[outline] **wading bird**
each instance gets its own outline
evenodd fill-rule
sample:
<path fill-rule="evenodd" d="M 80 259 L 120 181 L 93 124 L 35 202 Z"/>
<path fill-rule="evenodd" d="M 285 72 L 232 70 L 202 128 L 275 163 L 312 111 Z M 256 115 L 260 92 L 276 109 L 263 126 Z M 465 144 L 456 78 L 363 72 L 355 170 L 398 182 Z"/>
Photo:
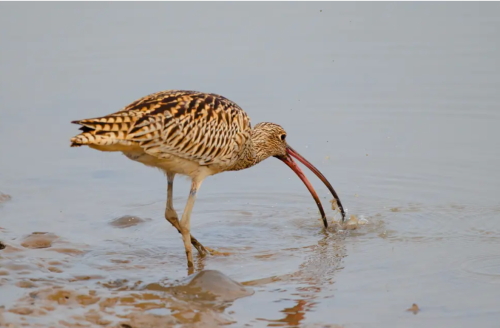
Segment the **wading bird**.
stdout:
<path fill-rule="evenodd" d="M 71 139 L 71 147 L 85 146 L 102 151 L 120 151 L 130 159 L 161 170 L 166 174 L 168 182 L 165 217 L 178 231 L 182 236 L 187 256 L 188 267 L 193 268 L 192 244 L 203 257 L 208 250 L 190 234 L 190 219 L 196 196 L 201 184 L 206 177 L 226 171 L 236 171 L 251 167 L 272 156 L 281 160 L 295 172 L 307 187 L 317 204 L 325 227 L 328 227 L 326 216 L 316 192 L 297 164 L 293 161 L 292 156 L 301 162 L 317 175 L 329 189 L 336 200 L 344 221 L 345 213 L 339 198 L 333 188 L 321 172 L 287 144 L 285 130 L 277 124 L 264 122 L 251 127 L 250 120 L 246 113 L 235 103 L 219 95 L 192 91 L 169 90 L 152 94 L 141 98 L 115 113 L 102 117 L 78 120 L 71 122 L 81 125 L 81 133 Z M 189 196 L 180 223 L 173 205 L 173 182 L 176 174 L 189 176 L 192 180 Z"/>

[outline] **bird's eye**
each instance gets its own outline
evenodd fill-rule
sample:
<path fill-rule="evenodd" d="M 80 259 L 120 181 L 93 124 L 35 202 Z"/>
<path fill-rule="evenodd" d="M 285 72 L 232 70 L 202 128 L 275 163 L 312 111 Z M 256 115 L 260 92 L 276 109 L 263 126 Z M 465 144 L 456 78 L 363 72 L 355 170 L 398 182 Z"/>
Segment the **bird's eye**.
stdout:
<path fill-rule="evenodd" d="M 286 136 L 285 134 L 282 134 L 280 137 L 281 140 L 285 140 Z"/>

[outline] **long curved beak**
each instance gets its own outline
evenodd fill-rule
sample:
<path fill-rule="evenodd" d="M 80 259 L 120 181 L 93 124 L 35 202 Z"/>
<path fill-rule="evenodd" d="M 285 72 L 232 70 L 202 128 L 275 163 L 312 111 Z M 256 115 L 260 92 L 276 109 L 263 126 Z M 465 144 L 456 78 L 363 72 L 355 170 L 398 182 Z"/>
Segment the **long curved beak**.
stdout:
<path fill-rule="evenodd" d="M 346 220 L 345 219 L 345 212 L 342 205 L 340 200 L 337 194 L 331 185 L 321 172 L 308 161 L 292 148 L 288 144 L 286 149 L 287 153 L 285 156 L 275 156 L 286 164 L 296 173 L 306 186 L 316 202 L 322 217 L 325 228 L 329 226 L 321 203 L 314 189 L 298 165 L 293 161 L 292 156 L 298 160 L 311 170 L 327 187 L 330 191 L 335 199 L 340 210 L 342 215 L 342 221 Z"/>

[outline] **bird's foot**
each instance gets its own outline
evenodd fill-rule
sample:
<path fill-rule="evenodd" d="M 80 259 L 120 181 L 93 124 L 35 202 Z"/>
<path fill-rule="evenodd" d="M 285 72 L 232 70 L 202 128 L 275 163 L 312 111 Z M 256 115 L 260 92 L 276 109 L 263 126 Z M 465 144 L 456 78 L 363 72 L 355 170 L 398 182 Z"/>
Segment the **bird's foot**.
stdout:
<path fill-rule="evenodd" d="M 196 249 L 201 256 L 204 257 L 205 257 L 208 252 L 206 248 L 200 243 L 192 236 L 191 235 L 191 240 L 192 244 Z"/>
<path fill-rule="evenodd" d="M 211 254 L 209 255 L 216 256 L 228 256 L 232 254 L 229 252 L 224 252 L 218 251 L 208 247 L 205 247 L 205 249 Z"/>
<path fill-rule="evenodd" d="M 187 267 L 188 275 L 192 275 L 195 271 L 195 268 L 193 262 L 188 259 L 187 262 Z"/>

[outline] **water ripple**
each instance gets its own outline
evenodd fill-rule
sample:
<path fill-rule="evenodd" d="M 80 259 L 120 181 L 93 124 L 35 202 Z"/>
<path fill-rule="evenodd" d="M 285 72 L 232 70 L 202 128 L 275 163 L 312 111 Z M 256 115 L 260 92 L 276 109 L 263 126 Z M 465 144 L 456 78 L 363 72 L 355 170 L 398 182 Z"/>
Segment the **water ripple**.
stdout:
<path fill-rule="evenodd" d="M 481 255 L 471 256 L 455 262 L 453 266 L 456 271 L 458 276 L 468 278 L 487 283 L 494 284 L 500 284 L 500 254 L 489 254 L 485 255 Z"/>

